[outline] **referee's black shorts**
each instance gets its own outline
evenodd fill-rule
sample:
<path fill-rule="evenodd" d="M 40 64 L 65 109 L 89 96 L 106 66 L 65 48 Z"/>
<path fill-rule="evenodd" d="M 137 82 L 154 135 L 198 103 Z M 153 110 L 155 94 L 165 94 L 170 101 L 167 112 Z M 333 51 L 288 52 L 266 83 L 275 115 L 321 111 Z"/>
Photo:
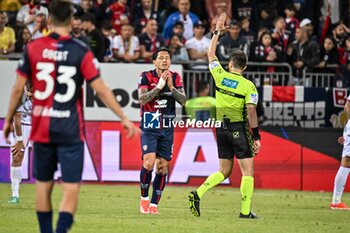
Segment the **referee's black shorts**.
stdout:
<path fill-rule="evenodd" d="M 220 159 L 233 159 L 235 155 L 237 159 L 250 158 L 256 156 L 253 150 L 254 142 L 253 137 L 250 131 L 247 123 L 241 122 L 232 122 L 228 124 L 226 128 L 221 127 L 216 129 L 216 133 L 218 148 L 218 155 Z"/>

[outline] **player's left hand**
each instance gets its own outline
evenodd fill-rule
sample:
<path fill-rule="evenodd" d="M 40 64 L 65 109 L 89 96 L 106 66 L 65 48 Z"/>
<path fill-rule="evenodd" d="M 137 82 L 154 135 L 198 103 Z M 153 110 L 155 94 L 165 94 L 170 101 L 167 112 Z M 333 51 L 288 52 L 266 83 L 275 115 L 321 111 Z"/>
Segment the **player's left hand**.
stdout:
<path fill-rule="evenodd" d="M 6 143 L 10 144 L 9 136 L 10 132 L 13 132 L 13 128 L 12 123 L 7 120 L 6 119 L 3 127 L 3 136 L 6 142 Z"/>
<path fill-rule="evenodd" d="M 122 121 L 122 124 L 125 129 L 127 133 L 127 137 L 128 139 L 131 138 L 136 135 L 140 133 L 142 131 L 137 127 L 132 123 L 132 122 L 127 119 L 126 119 Z"/>
<path fill-rule="evenodd" d="M 343 145 L 345 140 L 343 136 L 342 136 L 338 138 L 338 143 L 342 145 Z"/>
<path fill-rule="evenodd" d="M 255 140 L 254 143 L 254 153 L 258 153 L 260 151 L 261 145 L 261 141 L 259 140 Z"/>
<path fill-rule="evenodd" d="M 167 81 L 167 85 L 171 91 L 174 87 L 173 84 L 173 80 L 171 76 L 170 72 L 168 72 Z"/>

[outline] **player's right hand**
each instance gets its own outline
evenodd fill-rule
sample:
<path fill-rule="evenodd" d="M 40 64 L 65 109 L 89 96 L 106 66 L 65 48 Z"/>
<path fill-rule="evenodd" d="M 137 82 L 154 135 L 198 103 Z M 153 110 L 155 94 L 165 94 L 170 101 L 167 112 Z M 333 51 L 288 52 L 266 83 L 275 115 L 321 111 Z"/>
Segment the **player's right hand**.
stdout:
<path fill-rule="evenodd" d="M 10 144 L 9 136 L 10 132 L 13 132 L 13 128 L 12 123 L 7 120 L 5 120 L 3 128 L 3 136 L 6 142 L 6 143 Z"/>
<path fill-rule="evenodd" d="M 23 141 L 17 141 L 15 145 L 14 146 L 13 145 L 11 149 L 12 155 L 16 156 L 19 155 L 19 154 L 24 152 L 25 148 L 24 143 L 23 145 Z"/>
<path fill-rule="evenodd" d="M 127 133 L 127 137 L 128 139 L 131 138 L 136 135 L 140 133 L 142 131 L 137 127 L 132 123 L 132 122 L 127 119 L 126 119 L 122 121 L 122 124 L 125 129 Z"/>
<path fill-rule="evenodd" d="M 338 138 L 338 143 L 342 145 L 343 145 L 345 140 L 343 136 L 342 136 Z"/>
<path fill-rule="evenodd" d="M 255 140 L 254 143 L 254 153 L 258 153 L 260 151 L 261 145 L 261 141 L 259 140 Z"/>

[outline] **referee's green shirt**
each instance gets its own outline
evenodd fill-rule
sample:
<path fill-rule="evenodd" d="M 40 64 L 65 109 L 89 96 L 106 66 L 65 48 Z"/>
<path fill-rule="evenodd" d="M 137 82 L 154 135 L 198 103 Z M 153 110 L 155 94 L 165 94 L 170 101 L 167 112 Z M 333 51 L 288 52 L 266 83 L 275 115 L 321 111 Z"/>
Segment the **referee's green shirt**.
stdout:
<path fill-rule="evenodd" d="M 252 104 L 256 105 L 258 102 L 258 93 L 256 88 L 254 84 L 249 80 L 248 80 L 238 73 L 234 73 L 228 72 L 224 70 L 219 61 L 215 60 L 209 63 L 209 69 L 214 79 L 216 87 L 216 104 L 217 120 L 222 121 L 224 115 L 229 118 L 231 122 L 242 122 L 247 120 L 246 104 Z"/>

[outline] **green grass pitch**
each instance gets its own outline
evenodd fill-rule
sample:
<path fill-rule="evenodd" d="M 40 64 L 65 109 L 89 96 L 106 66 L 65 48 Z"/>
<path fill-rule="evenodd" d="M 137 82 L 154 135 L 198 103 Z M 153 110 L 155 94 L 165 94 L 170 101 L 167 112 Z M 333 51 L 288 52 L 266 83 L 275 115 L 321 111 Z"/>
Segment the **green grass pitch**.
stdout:
<path fill-rule="evenodd" d="M 135 185 L 126 186 L 122 185 L 87 185 L 82 186 L 78 211 L 76 215 L 74 224 L 71 233 L 112 233 L 117 232 L 154 233 L 158 232 L 167 233 L 182 233 L 189 232 L 193 233 L 212 232 L 224 233 L 228 232 L 251 233 L 293 233 L 350 232 L 350 211 L 333 211 L 329 209 L 332 194 L 328 192 L 305 192 L 278 190 L 256 190 L 253 199 L 253 209 L 261 219 L 257 220 L 242 220 L 238 218 L 240 207 L 240 196 L 239 189 L 224 187 L 218 187 L 211 190 L 204 196 L 201 202 L 201 217 L 197 218 L 190 214 L 187 195 L 193 188 L 185 187 L 166 187 L 159 206 L 160 216 L 139 214 L 139 188 Z M 0 233 L 26 233 L 39 232 L 34 208 L 35 186 L 30 184 L 23 184 L 20 191 L 21 197 L 19 205 L 7 205 L 7 200 L 10 195 L 10 184 L 1 183 L 0 188 Z M 62 192 L 62 186 L 56 184 L 53 195 L 54 217 L 54 224 L 56 224 L 59 203 Z M 342 200 L 350 204 L 350 193 L 345 193 Z"/>

